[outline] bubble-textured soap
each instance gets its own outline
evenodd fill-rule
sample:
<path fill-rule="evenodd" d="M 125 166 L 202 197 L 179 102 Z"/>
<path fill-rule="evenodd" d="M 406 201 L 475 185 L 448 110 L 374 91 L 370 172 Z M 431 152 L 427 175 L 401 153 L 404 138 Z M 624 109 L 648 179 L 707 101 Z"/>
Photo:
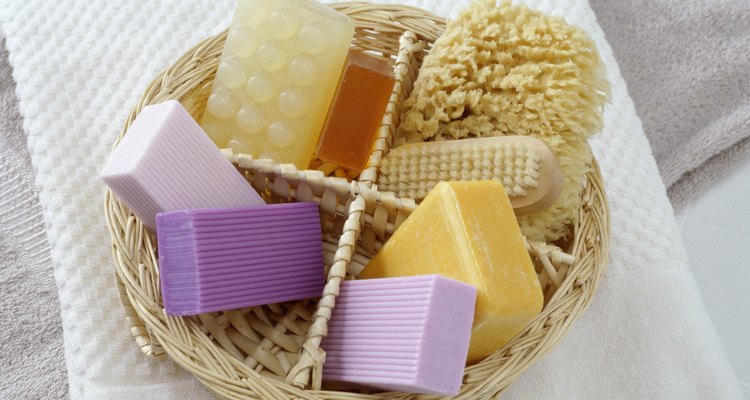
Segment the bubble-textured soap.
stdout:
<path fill-rule="evenodd" d="M 228 147 L 237 153 L 246 153 L 258 158 L 268 158 L 280 163 L 293 163 L 299 168 L 307 168 L 315 149 L 342 71 L 354 30 L 352 21 L 347 17 L 320 3 L 308 0 L 239 0 L 229 31 L 201 125 L 219 147 Z"/>
<path fill-rule="evenodd" d="M 263 200 L 231 163 L 226 158 L 179 102 L 171 100 L 159 104 L 147 106 L 140 112 L 115 150 L 101 173 L 101 177 L 118 198 L 122 200 L 147 227 L 154 229 L 156 213 L 189 208 L 233 207 L 265 204 Z"/>
<path fill-rule="evenodd" d="M 476 299 L 476 289 L 470 285 L 437 275 L 359 280 L 342 282 L 339 296 L 328 326 L 328 333 L 321 345 L 326 355 L 322 378 L 327 381 L 387 390 L 446 395 L 458 394 L 462 381 Z"/>
<path fill-rule="evenodd" d="M 172 315 L 188 315 L 318 297 L 323 293 L 324 281 L 320 219 L 317 203 L 303 202 L 239 208 L 185 210 L 162 213 L 157 216 L 160 277 L 165 310 Z"/>

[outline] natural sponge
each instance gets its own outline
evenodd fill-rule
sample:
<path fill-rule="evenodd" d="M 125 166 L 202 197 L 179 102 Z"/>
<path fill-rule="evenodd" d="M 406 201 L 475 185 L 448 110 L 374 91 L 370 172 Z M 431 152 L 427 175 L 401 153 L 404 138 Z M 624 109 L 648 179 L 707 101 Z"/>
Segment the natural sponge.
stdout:
<path fill-rule="evenodd" d="M 565 178 L 561 195 L 555 203 L 544 211 L 518 218 L 522 232 L 532 240 L 556 240 L 567 234 L 567 226 L 576 220 L 586 173 L 591 170 L 592 155 L 586 139 L 602 128 L 602 110 L 610 92 L 605 72 L 594 42 L 580 29 L 568 24 L 563 20 L 505 2 L 498 6 L 494 0 L 480 0 L 472 3 L 453 20 L 425 58 L 411 95 L 404 103 L 397 143 L 431 140 L 445 140 L 484 136 L 527 135 L 542 138 L 557 156 Z"/>

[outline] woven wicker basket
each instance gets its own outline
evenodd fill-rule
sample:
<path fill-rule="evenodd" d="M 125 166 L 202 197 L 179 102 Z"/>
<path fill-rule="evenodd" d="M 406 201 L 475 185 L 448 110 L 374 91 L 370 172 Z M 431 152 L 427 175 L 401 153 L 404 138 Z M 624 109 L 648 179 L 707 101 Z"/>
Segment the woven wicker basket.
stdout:
<path fill-rule="evenodd" d="M 104 208 L 113 242 L 112 248 L 121 300 L 125 308 L 131 333 L 143 352 L 150 357 L 167 354 L 219 397 L 230 399 L 357 399 L 390 398 L 407 399 L 427 397 L 405 393 L 340 392 L 321 390 L 321 377 L 325 354 L 320 345 L 342 279 L 356 277 L 368 260 L 416 206 L 414 201 L 377 191 L 378 165 L 393 140 L 400 102 L 410 91 L 420 63 L 429 46 L 444 29 L 444 20 L 425 11 L 411 7 L 362 3 L 340 3 L 332 6 L 352 18 L 356 27 L 354 45 L 394 62 L 397 82 L 368 166 L 357 180 L 349 182 L 342 171 L 317 162 L 317 170 L 298 170 L 290 165 L 276 165 L 267 160 L 255 160 L 243 154 L 226 154 L 267 202 L 317 201 L 320 205 L 327 283 L 321 299 L 286 303 L 187 317 L 168 317 L 162 307 L 155 235 L 147 230 L 125 205 L 107 191 Z M 609 238 L 609 215 L 600 175 L 596 166 L 583 192 L 584 202 L 567 243 L 560 245 L 565 249 L 542 243 L 527 244 L 545 292 L 545 307 L 541 314 L 503 348 L 479 363 L 466 368 L 460 399 L 492 398 L 501 392 L 528 367 L 553 348 L 590 302 L 605 268 Z M 200 42 L 163 73 L 150 86 L 127 120 L 120 139 L 143 106 L 176 98 L 200 121 L 226 37 L 226 32 Z"/>

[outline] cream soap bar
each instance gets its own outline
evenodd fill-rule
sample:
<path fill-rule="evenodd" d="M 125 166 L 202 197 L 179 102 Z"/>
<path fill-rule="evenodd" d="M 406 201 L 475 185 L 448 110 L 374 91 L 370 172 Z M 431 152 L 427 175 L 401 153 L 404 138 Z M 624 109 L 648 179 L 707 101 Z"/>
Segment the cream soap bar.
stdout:
<path fill-rule="evenodd" d="M 541 288 L 510 203 L 502 184 L 492 181 L 440 182 L 399 228 L 364 269 L 359 278 L 375 278 L 434 274 L 438 274 L 467 283 L 477 288 L 477 301 L 468 356 L 469 363 L 479 361 L 504 345 L 542 310 L 543 296 Z"/>
<path fill-rule="evenodd" d="M 210 208 L 261 205 L 265 204 L 260 196 L 214 144 L 178 101 L 171 100 L 161 103 L 147 106 L 140 112 L 115 150 L 101 173 L 101 177 L 116 196 L 122 200 L 143 223 L 153 231 L 156 227 L 156 213 L 191 208 Z"/>
<path fill-rule="evenodd" d="M 231 148 L 236 152 L 249 154 L 257 158 L 270 158 L 279 163 L 293 163 L 299 168 L 306 168 L 313 155 L 345 62 L 354 30 L 352 21 L 347 17 L 320 3 L 308 0 L 239 0 L 228 34 L 212 90 L 202 122 L 203 127 L 218 146 Z"/>

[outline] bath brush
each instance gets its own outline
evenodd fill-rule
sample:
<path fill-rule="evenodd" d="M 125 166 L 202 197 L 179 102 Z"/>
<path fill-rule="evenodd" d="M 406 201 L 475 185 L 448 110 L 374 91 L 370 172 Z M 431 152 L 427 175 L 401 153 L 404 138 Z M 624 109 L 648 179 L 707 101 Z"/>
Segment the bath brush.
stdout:
<path fill-rule="evenodd" d="M 503 184 L 516 214 L 523 215 L 542 210 L 551 205 L 559 197 L 562 187 L 563 177 L 556 157 L 544 142 L 536 138 L 525 136 L 501 136 L 493 137 L 406 144 L 391 150 L 382 161 L 378 186 L 381 190 L 394 192 L 401 197 L 410 197 L 420 202 L 438 182 L 445 181 L 493 180 Z"/>

